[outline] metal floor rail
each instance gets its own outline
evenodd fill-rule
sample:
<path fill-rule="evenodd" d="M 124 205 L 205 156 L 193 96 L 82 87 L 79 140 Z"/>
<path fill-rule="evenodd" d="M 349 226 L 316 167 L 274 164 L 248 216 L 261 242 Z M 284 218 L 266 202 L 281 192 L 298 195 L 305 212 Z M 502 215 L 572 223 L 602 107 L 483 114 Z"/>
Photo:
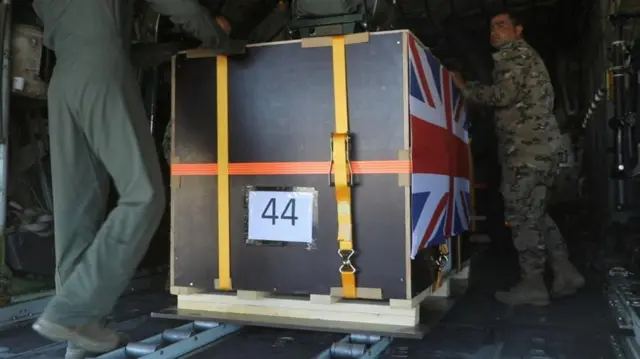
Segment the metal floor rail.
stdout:
<path fill-rule="evenodd" d="M 166 330 L 162 333 L 138 342 L 130 343 L 125 347 L 89 359 L 163 359 L 186 358 L 193 354 L 200 353 L 208 347 L 215 344 L 219 340 L 230 334 L 240 331 L 242 327 L 233 325 L 210 322 L 197 321 L 172 329 Z M 375 359 L 380 357 L 392 342 L 391 338 L 377 336 L 357 334 L 350 334 L 345 337 L 311 359 Z"/>
<path fill-rule="evenodd" d="M 380 357 L 391 343 L 391 338 L 385 337 L 366 335 L 353 334 L 345 336 L 342 340 L 337 342 L 314 358 L 312 359 L 329 359 L 338 358 L 361 359 L 375 359 Z"/>
<path fill-rule="evenodd" d="M 607 279 L 608 283 L 607 294 L 608 304 L 616 324 L 617 333 L 611 335 L 611 341 L 616 359 L 640 359 L 640 282 L 634 274 L 621 267 L 615 267 L 609 270 Z"/>
<path fill-rule="evenodd" d="M 25 321 L 33 320 L 41 314 L 47 305 L 55 291 L 51 290 L 12 297 L 12 304 L 6 307 L 0 307 L 0 331 Z M 157 288 L 163 288 L 166 280 L 166 270 L 162 267 L 140 270 L 132 280 L 122 296 L 134 295 Z"/>

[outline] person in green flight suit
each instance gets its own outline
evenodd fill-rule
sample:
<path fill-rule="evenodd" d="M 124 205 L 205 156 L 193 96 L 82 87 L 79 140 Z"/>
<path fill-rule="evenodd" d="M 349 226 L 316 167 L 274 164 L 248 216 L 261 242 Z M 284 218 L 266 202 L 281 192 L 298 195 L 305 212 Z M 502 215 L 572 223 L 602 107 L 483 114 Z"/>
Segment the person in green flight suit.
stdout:
<path fill-rule="evenodd" d="M 52 341 L 66 341 L 93 354 L 115 350 L 122 343 L 119 334 L 101 324 L 129 282 L 145 252 L 165 210 L 164 190 L 157 154 L 130 56 L 131 37 L 134 14 L 134 0 L 34 0 L 33 7 L 44 25 L 45 45 L 55 52 L 57 60 L 48 91 L 48 101 L 55 225 L 56 265 L 56 282 L 57 292 L 33 327 L 36 332 Z M 164 15 L 202 41 L 202 45 L 227 53 L 242 52 L 246 43 L 229 39 L 227 22 L 214 17 L 195 0 L 147 0 L 154 11 Z M 119 194 L 118 205 L 107 216 L 106 209 L 110 176 Z"/>

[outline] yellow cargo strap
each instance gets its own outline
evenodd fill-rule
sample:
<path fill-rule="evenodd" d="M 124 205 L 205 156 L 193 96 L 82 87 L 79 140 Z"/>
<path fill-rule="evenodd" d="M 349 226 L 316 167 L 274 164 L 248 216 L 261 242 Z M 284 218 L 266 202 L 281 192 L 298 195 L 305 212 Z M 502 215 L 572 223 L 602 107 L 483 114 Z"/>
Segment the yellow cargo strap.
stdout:
<path fill-rule="evenodd" d="M 230 260 L 230 234 L 229 181 L 228 110 L 228 58 L 225 56 L 217 56 L 216 60 L 217 124 L 217 174 L 218 198 L 218 289 L 223 290 L 231 290 Z"/>
<path fill-rule="evenodd" d="M 337 206 L 338 228 L 337 238 L 339 245 L 338 253 L 342 261 L 339 271 L 341 273 L 343 297 L 348 298 L 357 298 L 355 273 L 356 269 L 351 262 L 353 256 L 355 252 L 353 247 L 352 232 L 351 196 L 352 174 L 349 157 L 350 151 L 350 142 L 348 112 L 345 40 L 344 36 L 335 36 L 332 40 L 333 68 L 335 115 L 335 131 L 331 138 L 331 166 L 334 171 L 334 182 Z"/>

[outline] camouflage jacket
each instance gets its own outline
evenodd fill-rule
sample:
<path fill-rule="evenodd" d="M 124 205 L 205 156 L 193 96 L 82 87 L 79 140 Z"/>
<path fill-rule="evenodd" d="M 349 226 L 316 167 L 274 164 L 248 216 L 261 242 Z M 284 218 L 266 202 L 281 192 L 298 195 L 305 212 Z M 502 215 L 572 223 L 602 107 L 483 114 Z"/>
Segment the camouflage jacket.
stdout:
<path fill-rule="evenodd" d="M 519 40 L 503 47 L 493 55 L 495 63 L 493 75 L 494 84 L 490 86 L 476 85 L 469 85 L 462 92 L 469 101 L 482 105 L 494 107 L 499 141 L 499 159 L 503 162 L 514 162 L 523 163 L 536 167 L 542 167 L 555 159 L 561 150 L 561 134 L 554 113 L 554 93 L 549 74 L 539 54 L 523 40 Z"/>

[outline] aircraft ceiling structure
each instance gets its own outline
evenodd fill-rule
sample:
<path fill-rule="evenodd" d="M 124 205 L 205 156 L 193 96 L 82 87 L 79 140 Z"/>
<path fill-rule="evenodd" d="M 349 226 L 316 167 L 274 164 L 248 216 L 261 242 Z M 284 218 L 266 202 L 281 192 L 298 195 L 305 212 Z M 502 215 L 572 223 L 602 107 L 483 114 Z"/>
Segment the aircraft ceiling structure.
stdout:
<path fill-rule="evenodd" d="M 580 0 L 397 0 L 400 11 L 399 27 L 409 28 L 437 53 L 444 62 L 454 67 L 465 67 L 465 64 L 459 64 L 461 59 L 480 58 L 487 60 L 487 53 L 491 51 L 489 43 L 489 20 L 492 15 L 504 11 L 508 11 L 520 17 L 525 26 L 525 38 L 536 47 L 544 47 L 547 43 L 554 42 L 554 46 L 573 46 L 581 32 L 587 27 L 588 15 L 596 1 Z M 564 19 L 574 19 L 568 22 Z"/>

